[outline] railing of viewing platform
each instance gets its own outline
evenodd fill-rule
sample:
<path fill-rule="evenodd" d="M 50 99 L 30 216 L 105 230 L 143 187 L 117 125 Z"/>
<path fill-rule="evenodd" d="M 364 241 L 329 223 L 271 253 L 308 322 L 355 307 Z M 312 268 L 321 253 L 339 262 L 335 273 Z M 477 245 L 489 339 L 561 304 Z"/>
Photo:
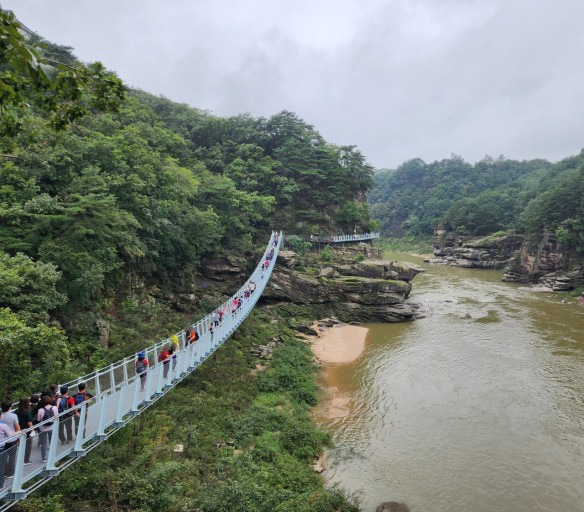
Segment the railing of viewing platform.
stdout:
<path fill-rule="evenodd" d="M 370 233 L 338 235 L 323 236 L 307 235 L 286 235 L 286 238 L 296 237 L 303 241 L 319 243 L 337 243 L 361 241 L 376 239 L 380 237 L 380 232 L 368 232 Z"/>

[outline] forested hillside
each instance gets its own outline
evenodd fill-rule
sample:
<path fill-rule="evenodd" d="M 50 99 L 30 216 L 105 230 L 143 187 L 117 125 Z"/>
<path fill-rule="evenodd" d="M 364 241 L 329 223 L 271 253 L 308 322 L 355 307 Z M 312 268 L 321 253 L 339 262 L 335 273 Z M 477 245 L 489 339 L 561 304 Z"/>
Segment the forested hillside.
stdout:
<path fill-rule="evenodd" d="M 431 235 L 437 226 L 462 234 L 480 235 L 511 229 L 521 233 L 533 233 L 545 229 L 557 233 L 561 241 L 569 247 L 584 253 L 584 150 L 580 155 L 567 158 L 555 164 L 542 160 L 520 161 L 486 158 L 473 165 L 458 157 L 427 163 L 419 159 L 410 160 L 394 170 L 384 170 L 375 174 L 373 188 L 369 196 L 373 216 L 381 222 L 383 231 L 390 235 Z"/>
<path fill-rule="evenodd" d="M 371 183 L 372 170 L 356 147 L 339 147 L 324 140 L 317 131 L 294 114 L 286 111 L 267 119 L 245 115 L 223 118 L 140 91 L 130 90 L 115 109 L 99 108 L 89 90 L 78 89 L 55 100 L 53 92 L 79 78 L 67 75 L 74 66 L 86 71 L 67 48 L 43 42 L 42 55 L 67 64 L 57 81 L 32 88 L 39 75 L 38 63 L 25 80 L 17 73 L 2 74 L 3 85 L 16 93 L 2 96 L 0 151 L 0 329 L 5 356 L 0 363 L 0 391 L 11 394 L 37 389 L 51 381 L 62 381 L 146 343 L 142 336 L 154 336 L 171 322 L 167 317 L 158 327 L 152 321 L 148 335 L 139 327 L 113 334 L 113 345 L 104 350 L 97 342 L 96 321 L 107 311 L 123 312 L 133 307 L 135 283 L 176 289 L 196 275 L 203 257 L 230 256 L 255 264 L 254 248 L 264 243 L 271 228 L 300 233 L 336 233 L 370 229 L 370 220 L 365 195 Z M 151 310 L 143 316 L 156 317 Z"/>

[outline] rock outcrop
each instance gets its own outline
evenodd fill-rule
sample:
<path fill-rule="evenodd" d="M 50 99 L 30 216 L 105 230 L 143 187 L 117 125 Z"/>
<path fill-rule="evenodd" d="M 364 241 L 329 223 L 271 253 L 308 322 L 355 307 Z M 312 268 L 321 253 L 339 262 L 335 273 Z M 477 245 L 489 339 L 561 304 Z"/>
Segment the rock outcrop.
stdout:
<path fill-rule="evenodd" d="M 572 263 L 577 260 L 575 255 L 565 251 L 554 233 L 545 232 L 538 235 L 525 236 L 521 235 L 492 236 L 484 237 L 466 237 L 450 234 L 436 239 L 434 243 L 433 257 L 428 262 L 470 268 L 484 268 L 497 269 L 506 268 L 502 280 L 507 282 L 540 283 L 543 289 L 550 289 L 554 291 L 567 291 L 584 284 L 584 274 L 581 265 Z"/>
<path fill-rule="evenodd" d="M 559 292 L 572 290 L 575 288 L 584 286 L 584 267 L 575 264 L 570 270 L 558 271 L 543 276 L 538 279 L 539 284 L 543 287 L 547 287 L 554 291 Z"/>
<path fill-rule="evenodd" d="M 523 235 L 507 235 L 499 237 L 494 236 L 478 237 L 465 237 L 451 234 L 444 237 L 437 238 L 433 244 L 433 258 L 429 259 L 429 263 L 452 265 L 460 267 L 471 268 L 503 269 L 521 248 L 524 240 Z"/>
<path fill-rule="evenodd" d="M 539 236 L 532 236 L 527 238 L 521 248 L 509 262 L 503 280 L 507 282 L 536 282 L 542 277 L 553 272 L 560 270 L 565 261 L 565 255 L 555 235 L 551 233 L 546 232 Z"/>
<path fill-rule="evenodd" d="M 315 276 L 305 272 L 299 272 L 296 268 L 298 256 L 291 251 L 281 251 L 278 260 L 278 264 L 263 295 L 263 300 L 274 302 L 290 302 L 301 305 L 309 305 L 320 309 L 323 317 L 333 314 L 345 322 L 357 321 L 361 322 L 374 321 L 397 322 L 413 318 L 421 305 L 414 301 L 407 301 L 412 286 L 410 282 L 417 273 L 424 270 L 419 266 L 404 262 L 392 262 L 380 260 L 364 261 L 351 264 L 329 264 L 321 268 Z"/>
<path fill-rule="evenodd" d="M 393 501 L 389 502 L 385 502 L 380 505 L 376 508 L 376 512 L 410 512 L 409 508 L 404 502 L 400 503 Z"/>
<path fill-rule="evenodd" d="M 216 281 L 223 281 L 244 275 L 244 269 L 239 265 L 233 261 L 227 258 L 217 258 L 213 259 L 203 259 L 201 267 L 203 276 L 208 279 Z"/>

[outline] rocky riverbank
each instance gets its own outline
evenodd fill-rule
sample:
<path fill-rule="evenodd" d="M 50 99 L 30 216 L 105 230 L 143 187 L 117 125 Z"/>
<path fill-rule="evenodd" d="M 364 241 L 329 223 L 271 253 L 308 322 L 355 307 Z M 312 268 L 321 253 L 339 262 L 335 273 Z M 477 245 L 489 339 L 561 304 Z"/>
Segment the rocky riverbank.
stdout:
<path fill-rule="evenodd" d="M 450 265 L 467 268 L 502 269 L 507 265 L 524 243 L 524 237 L 520 235 L 510 235 L 499 237 L 494 236 L 478 237 L 465 237 L 458 235 L 450 234 L 443 237 L 436 238 L 433 243 L 433 257 L 427 260 L 431 263 Z"/>
<path fill-rule="evenodd" d="M 513 234 L 504 236 L 468 237 L 451 234 L 435 238 L 433 245 L 433 257 L 428 259 L 430 263 L 450 265 L 467 268 L 505 269 L 502 280 L 507 282 L 528 283 L 537 283 L 543 288 L 553 291 L 567 291 L 584 286 L 584 266 L 575 254 L 563 248 L 554 234 L 546 232 L 539 235 L 526 236 Z"/>
<path fill-rule="evenodd" d="M 424 269 L 414 264 L 381 260 L 367 260 L 359 261 L 359 248 L 352 251 L 343 250 L 333 254 L 329 261 L 320 261 L 318 255 L 300 256 L 292 251 L 281 251 L 269 285 L 264 292 L 262 299 L 271 303 L 291 303 L 315 308 L 320 318 L 334 315 L 344 322 L 399 322 L 409 320 L 425 313 L 423 305 L 409 297 L 412 287 L 411 280 Z"/>

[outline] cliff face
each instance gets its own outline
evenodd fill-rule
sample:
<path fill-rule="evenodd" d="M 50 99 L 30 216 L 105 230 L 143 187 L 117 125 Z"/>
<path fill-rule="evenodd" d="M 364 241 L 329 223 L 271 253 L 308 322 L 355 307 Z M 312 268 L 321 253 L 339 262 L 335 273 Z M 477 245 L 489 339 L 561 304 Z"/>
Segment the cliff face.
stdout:
<path fill-rule="evenodd" d="M 565 250 L 558 241 L 555 234 L 545 232 L 541 235 L 527 238 L 521 248 L 510 261 L 503 277 L 503 281 L 512 282 L 518 282 L 539 283 L 555 291 L 565 291 L 584 285 L 584 267 L 575 254 Z"/>
<path fill-rule="evenodd" d="M 523 244 L 520 249 L 509 262 L 503 280 L 510 282 L 536 282 L 542 277 L 547 274 L 560 270 L 565 259 L 565 255 L 554 234 L 545 233 L 539 237 L 528 237 Z"/>
<path fill-rule="evenodd" d="M 407 300 L 411 290 L 411 279 L 424 269 L 413 264 L 374 260 L 353 263 L 345 262 L 323 266 L 312 274 L 297 270 L 298 255 L 291 251 L 281 251 L 269 285 L 264 292 L 263 299 L 272 302 L 289 302 L 301 305 L 309 305 L 320 310 L 324 317 L 333 314 L 344 322 L 357 321 L 363 322 L 372 321 L 397 322 L 414 318 L 421 307 L 415 301 Z"/>
<path fill-rule="evenodd" d="M 554 234 L 545 232 L 538 235 L 525 236 L 521 235 L 509 235 L 501 237 L 464 237 L 451 234 L 435 240 L 433 247 L 433 256 L 428 262 L 470 268 L 506 269 L 502 280 L 508 282 L 539 283 L 555 291 L 566 291 L 584 283 L 583 267 L 574 254 L 564 250 Z"/>
<path fill-rule="evenodd" d="M 509 235 L 501 237 L 490 236 L 477 238 L 473 237 L 465 237 L 451 234 L 436 240 L 433 244 L 433 253 L 434 257 L 428 260 L 432 263 L 451 265 L 468 268 L 503 269 L 521 247 L 524 241 L 524 237 L 520 235 Z"/>

